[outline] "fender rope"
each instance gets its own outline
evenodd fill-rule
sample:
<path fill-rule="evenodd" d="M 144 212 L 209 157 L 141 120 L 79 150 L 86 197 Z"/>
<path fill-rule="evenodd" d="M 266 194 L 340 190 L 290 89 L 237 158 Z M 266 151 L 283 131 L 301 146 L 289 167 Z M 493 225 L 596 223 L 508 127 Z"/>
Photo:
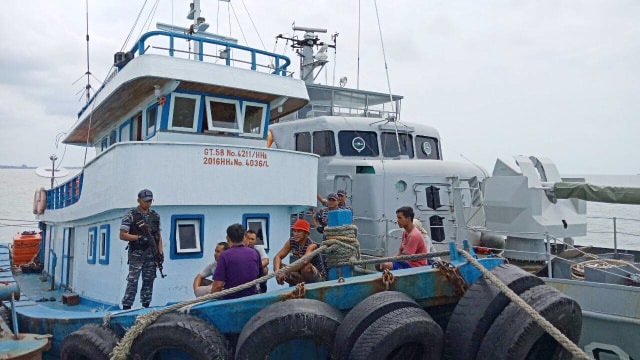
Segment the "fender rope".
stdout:
<path fill-rule="evenodd" d="M 470 263 L 478 269 L 486 279 L 496 286 L 501 291 L 513 302 L 522 308 L 526 313 L 530 315 L 537 324 L 563 346 L 566 350 L 570 352 L 575 359 L 586 360 L 590 359 L 585 352 L 581 349 L 569 339 L 552 324 L 542 316 L 514 292 L 510 288 L 494 275 L 490 272 L 468 253 L 462 249 L 458 249 L 459 253 L 463 255 L 467 260 Z"/>

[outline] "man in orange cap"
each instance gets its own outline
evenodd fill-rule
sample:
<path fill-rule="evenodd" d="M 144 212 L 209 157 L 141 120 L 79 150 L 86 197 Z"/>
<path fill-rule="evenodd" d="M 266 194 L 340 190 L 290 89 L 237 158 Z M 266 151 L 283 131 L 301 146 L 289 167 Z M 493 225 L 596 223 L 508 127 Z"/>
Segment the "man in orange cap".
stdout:
<path fill-rule="evenodd" d="M 310 225 L 306 220 L 298 219 L 291 228 L 293 235 L 277 254 L 274 258 L 274 271 L 277 272 L 283 267 L 282 259 L 291 253 L 290 259 L 292 263 L 296 261 L 305 255 L 317 249 L 318 245 L 309 239 L 310 229 Z M 277 283 L 281 285 L 285 282 L 293 286 L 301 282 L 310 283 L 326 280 L 326 271 L 319 253 L 310 260 L 292 269 L 286 273 L 276 276 Z"/>

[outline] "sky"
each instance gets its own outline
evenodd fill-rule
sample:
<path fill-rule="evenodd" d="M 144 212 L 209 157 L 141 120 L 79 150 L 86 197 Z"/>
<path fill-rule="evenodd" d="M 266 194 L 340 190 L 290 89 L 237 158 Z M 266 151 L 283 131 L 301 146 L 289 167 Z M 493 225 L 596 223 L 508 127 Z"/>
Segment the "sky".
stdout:
<path fill-rule="evenodd" d="M 400 121 L 429 124 L 439 130 L 445 160 L 470 161 L 491 171 L 496 159 L 528 154 L 554 160 L 561 174 L 640 174 L 640 155 L 633 150 L 640 131 L 640 13 L 640 2 L 633 0 L 543 0 L 531 1 L 509 0 L 377 0 L 377 15 L 375 0 L 233 0 L 229 3 L 212 0 L 200 0 L 204 15 L 211 26 L 208 31 L 238 38 L 240 43 L 284 54 L 297 63 L 296 55 L 282 41 L 274 42 L 277 34 L 291 34 L 291 25 L 329 29 L 322 38 L 328 42 L 330 34 L 338 32 L 336 59 L 329 51 L 330 66 L 316 79 L 322 83 L 347 76 L 347 86 L 370 90 L 388 92 L 386 64 L 391 92 L 404 96 Z M 86 148 L 56 143 L 56 139 L 72 127 L 85 100 L 82 91 L 86 83 L 86 0 L 36 0 L 27 2 L 4 2 L 0 20 L 0 164 L 41 166 L 49 163 L 49 155 L 56 154 L 67 167 L 83 165 Z M 88 1 L 91 85 L 97 89 L 112 65 L 113 53 L 121 50 L 145 0 Z M 163 22 L 187 27 L 188 0 L 161 0 L 150 23 Z M 155 0 L 149 0 L 131 37 L 139 36 Z M 96 153 L 92 147 L 86 153 L 89 159 Z M 360 46 L 360 70 L 358 75 L 358 42 Z"/>

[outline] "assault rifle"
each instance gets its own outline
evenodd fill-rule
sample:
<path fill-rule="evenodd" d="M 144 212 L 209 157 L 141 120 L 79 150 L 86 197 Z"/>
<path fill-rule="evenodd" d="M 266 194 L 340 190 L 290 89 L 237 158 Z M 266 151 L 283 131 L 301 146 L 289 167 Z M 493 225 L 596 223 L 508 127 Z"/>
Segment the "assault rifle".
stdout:
<path fill-rule="evenodd" d="M 137 227 L 144 231 L 145 235 L 149 240 L 151 244 L 151 248 L 153 255 L 155 261 L 162 278 L 164 278 L 168 275 L 163 274 L 163 264 L 164 258 L 163 254 L 159 253 L 155 238 L 152 235 L 149 228 L 149 225 L 145 223 L 144 219 L 140 220 L 136 222 Z"/>

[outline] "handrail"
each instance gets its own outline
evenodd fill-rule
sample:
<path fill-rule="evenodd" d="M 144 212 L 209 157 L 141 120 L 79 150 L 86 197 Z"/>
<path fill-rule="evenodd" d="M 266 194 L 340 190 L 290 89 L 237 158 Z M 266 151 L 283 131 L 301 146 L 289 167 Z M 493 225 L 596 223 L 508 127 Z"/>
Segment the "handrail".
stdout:
<path fill-rule="evenodd" d="M 81 171 L 80 173 L 66 182 L 52 189 L 46 190 L 46 210 L 51 210 L 64 208 L 77 203 L 80 198 L 82 191 L 84 174 Z"/>
<path fill-rule="evenodd" d="M 145 46 L 145 41 L 152 37 L 159 36 L 165 36 L 169 38 L 169 44 L 168 51 L 170 57 L 174 57 L 174 53 L 177 51 L 174 47 L 174 38 L 197 41 L 199 45 L 199 51 L 196 55 L 198 61 L 204 61 L 203 43 L 225 47 L 227 54 L 225 61 L 225 66 L 231 66 L 232 59 L 230 49 L 242 50 L 251 54 L 251 70 L 256 71 L 258 66 L 256 59 L 257 54 L 263 55 L 273 59 L 274 63 L 272 75 L 281 76 L 288 76 L 287 68 L 291 64 L 291 60 L 286 56 L 219 40 L 185 34 L 156 30 L 143 34 L 135 45 L 131 48 L 130 52 L 134 57 L 135 54 L 144 55 L 147 50 Z M 94 94 L 78 113 L 79 119 L 112 77 L 110 77 L 103 84 Z"/>

